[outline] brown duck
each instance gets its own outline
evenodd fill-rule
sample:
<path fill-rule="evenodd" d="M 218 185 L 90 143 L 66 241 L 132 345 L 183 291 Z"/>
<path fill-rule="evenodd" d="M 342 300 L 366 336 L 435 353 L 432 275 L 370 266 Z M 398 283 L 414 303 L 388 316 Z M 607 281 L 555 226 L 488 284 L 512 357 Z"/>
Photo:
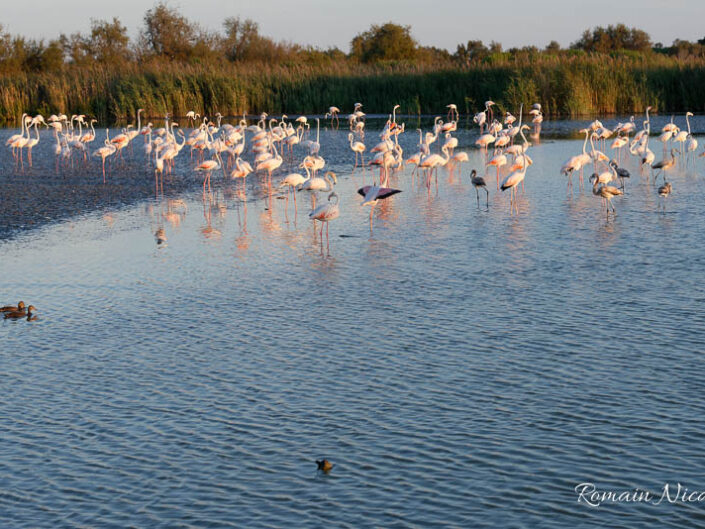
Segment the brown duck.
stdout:
<path fill-rule="evenodd" d="M 326 459 L 321 459 L 323 460 L 316 460 L 317 468 L 317 470 L 319 470 L 327 474 L 328 473 L 332 470 L 334 466 L 331 462 Z"/>
<path fill-rule="evenodd" d="M 37 316 L 32 315 L 36 308 L 31 304 L 27 309 L 27 311 L 22 310 L 7 312 L 4 317 L 6 319 L 15 319 L 26 318 L 31 321 Z"/>
<path fill-rule="evenodd" d="M 15 306 L 9 306 L 11 305 L 0 307 L 0 312 L 14 312 L 21 311 L 25 310 L 25 304 L 23 301 L 19 301 L 17 305 Z"/>

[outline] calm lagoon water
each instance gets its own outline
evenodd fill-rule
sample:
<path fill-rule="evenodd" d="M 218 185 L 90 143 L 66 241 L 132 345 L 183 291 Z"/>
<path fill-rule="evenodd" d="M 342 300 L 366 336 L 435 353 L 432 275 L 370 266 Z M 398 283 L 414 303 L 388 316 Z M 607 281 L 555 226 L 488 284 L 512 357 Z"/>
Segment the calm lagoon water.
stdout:
<path fill-rule="evenodd" d="M 356 188 L 371 181 L 371 172 L 352 172 L 346 130 L 321 132 L 321 153 L 338 174 L 341 216 L 330 224 L 330 248 L 322 247 L 307 217 L 309 197 L 299 192 L 297 216 L 291 202 L 263 200 L 260 177 L 249 176 L 245 196 L 237 184 L 214 173 L 214 200 L 205 204 L 187 152 L 183 152 L 164 196 L 153 193 L 64 217 L 0 241 L 2 304 L 22 299 L 39 307 L 38 322 L 0 321 L 0 516 L 5 527 L 349 527 L 422 528 L 433 527 L 693 527 L 705 525 L 705 503 L 584 505 L 573 489 L 584 481 L 609 490 L 646 489 L 658 495 L 666 482 L 705 491 L 704 414 L 705 273 L 703 161 L 671 174 L 674 191 L 661 215 L 655 188 L 630 159 L 626 196 L 614 200 L 618 216 L 609 219 L 589 188 L 569 194 L 559 165 L 582 148 L 581 140 L 558 138 L 586 123 L 545 124 L 546 137 L 528 153 L 534 158 L 514 216 L 490 173 L 489 209 L 479 207 L 467 174 L 481 165 L 480 152 L 470 147 L 478 131 L 460 131 L 460 148 L 471 153 L 460 178 L 440 171 L 438 191 L 420 188 L 407 169 L 390 180 L 403 191 L 376 209 L 373 234 Z M 43 135 L 31 178 L 55 179 L 50 135 Z M 137 152 L 122 171 L 150 184 L 152 176 Z M 96 165 L 64 172 L 102 187 Z M 326 457 L 337 465 L 329 475 L 316 474 L 315 460 Z M 1 160 L 5 178 L 21 178 L 5 151 Z M 408 157 L 419 136 L 409 130 L 401 139 Z M 154 233 L 163 227 L 168 243 L 157 246 Z M 367 149 L 378 141 L 378 131 L 369 130 Z M 652 141 L 657 160 L 661 158 L 660 143 Z"/>

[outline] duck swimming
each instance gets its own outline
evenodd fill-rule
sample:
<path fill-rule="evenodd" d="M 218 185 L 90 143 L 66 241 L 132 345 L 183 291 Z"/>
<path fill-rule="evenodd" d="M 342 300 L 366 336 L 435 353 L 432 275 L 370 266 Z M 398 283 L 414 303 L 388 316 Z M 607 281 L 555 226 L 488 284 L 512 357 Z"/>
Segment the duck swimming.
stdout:
<path fill-rule="evenodd" d="M 25 304 L 23 301 L 19 301 L 17 305 L 18 306 L 6 306 L 0 307 L 0 312 L 11 312 L 24 311 L 25 309 Z"/>
<path fill-rule="evenodd" d="M 32 305 L 30 305 L 25 313 L 24 308 L 21 310 L 7 312 L 4 317 L 6 319 L 18 319 L 26 317 L 28 320 L 32 321 L 33 318 L 37 318 L 32 313 L 37 309 Z"/>
<path fill-rule="evenodd" d="M 331 462 L 326 459 L 321 459 L 323 460 L 316 460 L 317 468 L 317 470 L 319 470 L 327 474 L 331 471 L 334 466 Z"/>

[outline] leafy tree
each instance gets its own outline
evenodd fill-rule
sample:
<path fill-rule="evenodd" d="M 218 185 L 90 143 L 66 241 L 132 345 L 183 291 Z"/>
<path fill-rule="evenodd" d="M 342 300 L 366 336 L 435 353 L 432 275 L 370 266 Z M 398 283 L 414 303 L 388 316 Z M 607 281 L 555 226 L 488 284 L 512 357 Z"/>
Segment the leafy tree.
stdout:
<path fill-rule="evenodd" d="M 225 36 L 223 40 L 223 45 L 226 58 L 231 61 L 239 61 L 246 60 L 248 56 L 252 56 L 261 38 L 259 34 L 258 24 L 250 19 L 241 20 L 240 17 L 230 17 L 225 19 L 223 25 L 225 32 Z"/>
<path fill-rule="evenodd" d="M 123 63 L 131 58 L 131 53 L 129 47 L 129 38 L 127 32 L 127 28 L 121 24 L 118 18 L 114 17 L 112 22 L 101 20 L 91 20 L 91 35 L 84 40 L 86 53 L 96 61 L 112 65 Z"/>
<path fill-rule="evenodd" d="M 42 51 L 40 60 L 42 69 L 48 71 L 55 72 L 60 70 L 64 65 L 64 52 L 60 41 L 57 39 L 49 42 L 49 43 Z"/>
<path fill-rule="evenodd" d="M 436 65 L 444 63 L 451 63 L 451 54 L 445 49 L 430 46 L 428 47 L 419 47 L 417 51 L 416 59 L 418 63 L 432 64 Z"/>
<path fill-rule="evenodd" d="M 170 59 L 184 61 L 189 59 L 196 37 L 196 28 L 183 16 L 175 9 L 167 6 L 164 2 L 160 2 L 144 14 L 144 28 L 142 34 L 142 38 L 147 48 L 156 55 Z"/>
<path fill-rule="evenodd" d="M 705 53 L 705 46 L 698 43 L 693 43 L 686 40 L 676 39 L 668 51 L 669 55 L 674 56 L 681 60 L 693 57 L 702 57 Z"/>
<path fill-rule="evenodd" d="M 351 41 L 351 54 L 354 59 L 364 63 L 370 63 L 388 60 L 412 60 L 416 57 L 418 45 L 411 35 L 411 26 L 402 26 L 389 22 L 380 26 L 375 24 L 367 31 L 359 34 Z"/>
<path fill-rule="evenodd" d="M 651 50 L 651 40 L 649 35 L 645 31 L 635 28 L 628 28 L 623 24 L 617 24 L 616 26 L 610 25 L 606 28 L 602 27 L 597 27 L 592 30 L 585 30 L 581 38 L 570 46 L 574 49 L 581 49 L 590 52 L 595 52 L 606 53 L 621 49 L 645 52 Z"/>
<path fill-rule="evenodd" d="M 489 52 L 488 48 L 483 43 L 481 40 L 469 40 L 466 45 L 460 44 L 457 47 L 455 55 L 454 53 L 454 58 L 464 64 L 469 64 L 470 62 L 482 60 L 488 56 Z"/>
<path fill-rule="evenodd" d="M 545 51 L 549 53 L 557 53 L 561 50 L 561 46 L 560 45 L 557 41 L 553 40 L 546 46 Z"/>
<path fill-rule="evenodd" d="M 91 62 L 92 59 L 88 53 L 86 46 L 86 39 L 79 33 L 74 33 L 70 35 L 61 34 L 59 38 L 59 43 L 67 60 L 71 63 L 77 65 L 84 65 Z"/>
<path fill-rule="evenodd" d="M 11 47 L 12 41 L 11 35 L 5 31 L 4 26 L 0 23 L 0 71 L 10 71 L 13 67 L 13 59 Z"/>

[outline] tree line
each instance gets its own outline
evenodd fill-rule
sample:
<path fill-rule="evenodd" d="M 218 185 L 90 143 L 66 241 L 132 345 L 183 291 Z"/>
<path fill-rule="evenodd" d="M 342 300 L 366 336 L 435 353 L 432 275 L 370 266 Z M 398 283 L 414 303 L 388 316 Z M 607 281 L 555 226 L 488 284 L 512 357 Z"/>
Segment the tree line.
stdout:
<path fill-rule="evenodd" d="M 232 63 L 265 63 L 284 65 L 301 65 L 405 63 L 447 68 L 461 68 L 516 57 L 543 55 L 570 55 L 623 52 L 648 55 L 655 54 L 669 55 L 678 59 L 705 58 L 705 39 L 693 42 L 678 39 L 669 47 L 653 42 L 645 31 L 619 24 L 587 30 L 565 50 L 554 40 L 543 49 L 532 46 L 504 50 L 500 43 L 492 42 L 487 46 L 480 40 L 471 40 L 457 46 L 455 52 L 419 44 L 412 34 L 411 27 L 388 23 L 372 26 L 354 37 L 347 53 L 336 47 L 324 49 L 276 40 L 262 35 L 256 22 L 238 17 L 229 17 L 224 20 L 220 32 L 209 31 L 190 21 L 175 8 L 161 1 L 146 11 L 138 38 L 130 39 L 125 26 L 116 18 L 109 20 L 92 20 L 88 34 L 75 33 L 47 41 L 12 35 L 0 25 L 0 73 L 31 72 L 55 72 L 69 65 L 82 66 L 103 65 L 118 69 L 122 66 L 170 63 L 204 66 Z"/>

